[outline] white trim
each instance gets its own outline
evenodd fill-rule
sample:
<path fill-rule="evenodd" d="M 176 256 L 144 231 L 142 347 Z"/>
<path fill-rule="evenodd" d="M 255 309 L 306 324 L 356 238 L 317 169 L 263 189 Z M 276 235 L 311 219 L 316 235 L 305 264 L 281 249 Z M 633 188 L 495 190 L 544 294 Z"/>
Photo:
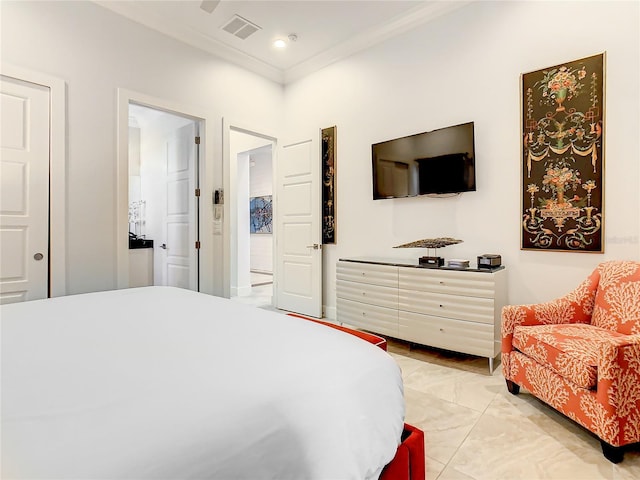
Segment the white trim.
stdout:
<path fill-rule="evenodd" d="M 337 321 L 336 307 L 335 306 L 331 307 L 325 306 L 325 310 L 324 314 L 325 318 L 330 320 Z"/>
<path fill-rule="evenodd" d="M 66 238 L 67 234 L 66 181 L 67 159 L 66 144 L 67 140 L 66 129 L 66 82 L 60 78 L 14 65 L 2 63 L 0 67 L 0 74 L 50 88 L 50 206 L 50 226 L 49 230 L 50 246 L 50 281 L 49 290 L 52 297 L 63 296 L 67 294 L 66 276 L 66 253 L 67 245 Z"/>
<path fill-rule="evenodd" d="M 473 2 L 475 0 L 465 0 L 452 2 L 446 1 L 424 2 L 400 15 L 392 17 L 386 22 L 350 37 L 345 41 L 327 49 L 312 57 L 284 70 L 284 78 L 282 83 L 286 85 L 311 74 L 325 67 L 378 44 L 402 34 L 452 12 Z"/>
<path fill-rule="evenodd" d="M 224 225 L 228 228 L 223 228 L 222 242 L 223 268 L 223 297 L 230 298 L 231 294 L 236 292 L 231 292 L 231 240 L 230 201 L 231 195 L 235 195 L 236 189 L 236 185 L 231 186 L 230 133 L 232 130 L 268 140 L 272 142 L 272 162 L 274 174 L 274 179 L 277 166 L 277 149 L 278 141 L 276 135 L 268 129 L 256 129 L 241 125 L 239 122 L 233 122 L 226 118 L 222 118 L 223 136 L 222 142 L 223 150 L 223 165 L 222 169 L 223 177 L 223 188 L 225 200 L 223 207 L 223 217 L 225 220 Z M 273 218 L 276 218 L 277 201 L 275 189 L 273 195 Z M 278 273 L 274 263 L 273 276 L 273 284 L 275 289 L 277 283 Z M 272 254 L 275 259 L 275 251 L 276 241 L 274 241 Z M 274 225 L 273 238 L 276 239 L 277 232 Z M 272 302 L 273 307 L 278 306 Z M 277 297 L 274 294 L 273 299 Z"/>
<path fill-rule="evenodd" d="M 206 234 L 205 221 L 208 217 L 207 200 L 211 195 L 212 188 L 207 183 L 206 166 L 213 164 L 212 149 L 205 146 L 213 145 L 212 128 L 207 129 L 207 124 L 212 124 L 211 115 L 197 108 L 121 88 L 117 88 L 117 112 L 116 116 L 117 144 L 116 201 L 116 226 L 114 234 L 114 240 L 116 247 L 116 288 L 129 288 L 128 212 L 129 164 L 128 154 L 129 130 L 129 104 L 134 103 L 180 115 L 189 117 L 200 124 L 199 129 L 201 139 L 199 172 L 201 193 L 200 214 L 200 292 L 213 294 L 212 288 L 213 282 L 213 254 L 212 239 Z"/>
<path fill-rule="evenodd" d="M 474 0 L 423 2 L 399 15 L 390 17 L 387 21 L 355 35 L 337 45 L 324 49 L 318 54 L 291 67 L 280 68 L 246 53 L 223 42 L 178 22 L 168 21 L 160 16 L 153 15 L 148 9 L 142 8 L 135 2 L 117 2 L 105 0 L 93 0 L 99 5 L 114 12 L 187 44 L 281 84 L 288 84 L 342 59 L 425 24 L 476 1 Z"/>
<path fill-rule="evenodd" d="M 172 21 L 168 22 L 163 18 L 152 15 L 149 9 L 142 8 L 134 2 L 115 2 L 111 0 L 94 0 L 94 2 L 103 7 L 143 25 L 191 46 L 214 55 L 219 58 L 258 74 L 281 84 L 283 83 L 283 74 L 282 70 L 240 50 L 230 46 L 210 36 L 204 35 L 184 23 Z"/>

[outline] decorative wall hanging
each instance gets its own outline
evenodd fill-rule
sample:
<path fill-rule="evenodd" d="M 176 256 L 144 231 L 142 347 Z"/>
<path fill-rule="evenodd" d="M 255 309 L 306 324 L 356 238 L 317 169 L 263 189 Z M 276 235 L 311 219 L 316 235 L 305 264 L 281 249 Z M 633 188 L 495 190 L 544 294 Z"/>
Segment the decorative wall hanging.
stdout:
<path fill-rule="evenodd" d="M 335 192 L 336 128 L 334 125 L 333 127 L 325 128 L 321 130 L 322 144 L 322 178 L 323 182 L 322 191 L 322 239 L 323 244 L 336 244 Z"/>
<path fill-rule="evenodd" d="M 522 137 L 523 143 L 522 166 L 522 249 L 558 251 L 603 252 L 603 196 L 604 54 L 600 54 L 522 75 Z"/>
<path fill-rule="evenodd" d="M 272 195 L 267 196 L 255 197 L 250 198 L 250 233 L 255 234 L 272 234 Z"/>

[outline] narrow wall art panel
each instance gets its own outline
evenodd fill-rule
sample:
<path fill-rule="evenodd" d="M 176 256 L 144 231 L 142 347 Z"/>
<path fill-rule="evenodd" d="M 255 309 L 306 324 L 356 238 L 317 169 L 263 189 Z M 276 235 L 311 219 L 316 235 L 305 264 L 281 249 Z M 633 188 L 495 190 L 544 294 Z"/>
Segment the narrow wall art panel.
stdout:
<path fill-rule="evenodd" d="M 321 130 L 322 143 L 322 179 L 323 183 L 322 188 L 322 239 L 323 244 L 336 244 L 336 236 L 335 179 L 336 154 L 336 126 L 326 128 Z"/>
<path fill-rule="evenodd" d="M 250 234 L 270 234 L 273 232 L 272 221 L 272 195 L 266 196 L 254 197 L 250 198 Z"/>
<path fill-rule="evenodd" d="M 604 53 L 522 75 L 522 175 L 521 248 L 527 250 L 569 251 L 602 253 L 604 249 L 603 240 L 603 179 L 604 85 Z"/>

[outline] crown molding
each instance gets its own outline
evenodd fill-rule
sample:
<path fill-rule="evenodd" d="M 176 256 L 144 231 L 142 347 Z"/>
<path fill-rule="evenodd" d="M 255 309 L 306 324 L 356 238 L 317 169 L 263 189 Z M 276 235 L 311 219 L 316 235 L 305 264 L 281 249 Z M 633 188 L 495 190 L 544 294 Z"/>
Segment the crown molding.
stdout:
<path fill-rule="evenodd" d="M 148 11 L 142 11 L 135 6 L 135 2 L 115 2 L 108 0 L 93 0 L 94 3 L 104 8 L 179 41 L 201 50 L 281 84 L 284 84 L 284 71 L 243 52 L 197 32 L 176 24 L 168 24 L 158 16 Z"/>
<path fill-rule="evenodd" d="M 402 15 L 392 18 L 388 23 L 376 27 L 353 37 L 349 40 L 325 51 L 299 64 L 284 71 L 284 84 L 290 83 L 334 63 L 389 39 L 404 33 L 444 15 L 461 8 L 476 0 L 465 0 L 463 1 L 431 1 L 417 7 Z"/>
<path fill-rule="evenodd" d="M 280 69 L 212 38 L 177 24 L 169 24 L 149 10 L 142 11 L 134 2 L 115 2 L 107 0 L 93 0 L 93 3 L 166 35 L 273 81 L 284 85 L 302 78 L 320 69 L 433 20 L 467 5 L 477 0 L 429 1 L 410 10 L 406 13 L 392 18 L 386 23 L 359 34 L 288 69 Z"/>

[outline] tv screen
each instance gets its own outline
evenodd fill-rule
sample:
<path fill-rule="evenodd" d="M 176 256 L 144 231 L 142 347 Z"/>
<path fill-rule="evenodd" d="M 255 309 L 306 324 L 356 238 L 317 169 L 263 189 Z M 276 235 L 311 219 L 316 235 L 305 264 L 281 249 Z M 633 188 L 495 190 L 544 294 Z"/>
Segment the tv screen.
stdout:
<path fill-rule="evenodd" d="M 476 191 L 475 176 L 474 122 L 462 124 L 378 143 L 372 145 L 373 182 L 373 199 L 408 197 L 429 194 L 443 194 Z"/>

